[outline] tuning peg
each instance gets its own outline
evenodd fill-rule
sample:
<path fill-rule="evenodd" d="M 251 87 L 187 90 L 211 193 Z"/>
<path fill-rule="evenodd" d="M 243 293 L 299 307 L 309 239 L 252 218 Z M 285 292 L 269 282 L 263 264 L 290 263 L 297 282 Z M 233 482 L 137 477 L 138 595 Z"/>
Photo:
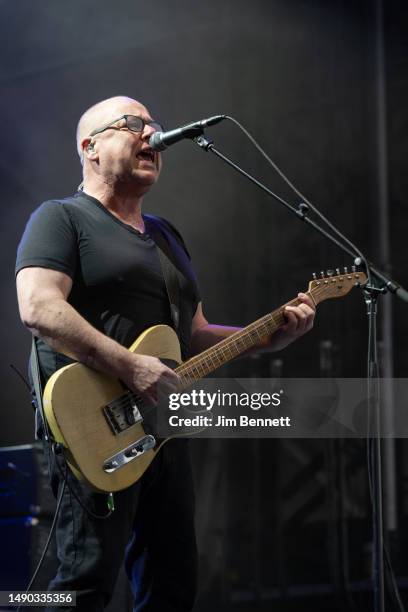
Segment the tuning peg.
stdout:
<path fill-rule="evenodd" d="M 324 271 L 322 271 L 320 272 L 321 278 L 324 278 L 325 274 Z"/>
<path fill-rule="evenodd" d="M 334 270 L 330 269 L 328 269 L 326 273 L 328 277 L 330 277 L 334 275 Z"/>
<path fill-rule="evenodd" d="M 344 270 L 344 274 L 348 274 L 348 269 L 345 265 Z"/>
<path fill-rule="evenodd" d="M 356 272 L 356 266 L 354 265 L 352 265 L 351 270 L 352 268 L 352 272 Z"/>
<path fill-rule="evenodd" d="M 336 274 L 339 275 L 340 275 L 340 268 L 336 268 Z"/>
<path fill-rule="evenodd" d="M 313 272 L 313 276 L 312 274 L 314 280 L 317 280 L 317 276 L 315 272 Z"/>

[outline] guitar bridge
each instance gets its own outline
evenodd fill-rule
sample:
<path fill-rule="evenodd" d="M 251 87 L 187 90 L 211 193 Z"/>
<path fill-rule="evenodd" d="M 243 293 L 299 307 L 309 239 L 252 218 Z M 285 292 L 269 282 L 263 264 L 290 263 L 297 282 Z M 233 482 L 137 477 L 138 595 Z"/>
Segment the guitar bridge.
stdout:
<path fill-rule="evenodd" d="M 123 395 L 107 404 L 107 405 L 103 407 L 103 413 L 113 433 L 118 434 L 126 430 L 133 425 L 144 420 L 138 408 L 133 394 L 129 391 L 126 391 Z"/>
<path fill-rule="evenodd" d="M 103 465 L 103 470 L 107 473 L 112 473 L 137 458 L 148 450 L 152 449 L 156 444 L 155 438 L 151 435 L 146 435 L 106 460 Z"/>

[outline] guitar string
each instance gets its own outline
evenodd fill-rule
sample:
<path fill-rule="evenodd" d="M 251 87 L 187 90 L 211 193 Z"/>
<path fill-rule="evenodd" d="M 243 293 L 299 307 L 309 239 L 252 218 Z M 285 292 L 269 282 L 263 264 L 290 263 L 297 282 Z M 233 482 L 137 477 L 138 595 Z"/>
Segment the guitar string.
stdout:
<path fill-rule="evenodd" d="M 242 352 L 254 344 L 252 336 L 257 333 L 258 337 L 255 341 L 263 337 L 268 334 L 258 335 L 258 329 L 271 323 L 280 326 L 283 318 L 283 310 L 286 306 L 301 302 L 296 298 L 280 308 L 250 324 L 242 330 L 236 332 L 227 338 L 221 341 L 198 355 L 191 358 L 186 362 L 182 364 L 176 369 L 177 373 L 192 369 L 195 365 L 198 369 L 204 363 L 211 353 L 222 352 L 236 346 L 238 341 L 245 342 L 246 339 L 251 340 L 248 345 L 239 350 L 238 354 Z M 274 316 L 280 319 L 278 322 L 274 321 Z"/>
<path fill-rule="evenodd" d="M 297 297 L 275 311 L 268 314 L 247 326 L 244 330 L 237 331 L 238 337 L 233 338 L 234 334 L 228 338 L 211 347 L 199 355 L 190 359 L 176 368 L 175 370 L 182 378 L 186 378 L 190 383 L 199 378 L 198 376 L 186 377 L 184 373 L 187 372 L 197 370 L 200 377 L 204 376 L 218 367 L 233 355 L 224 355 L 224 351 L 229 350 L 232 354 L 231 347 L 238 348 L 235 354 L 239 354 L 255 343 L 253 334 L 256 333 L 259 339 L 268 334 L 259 335 L 258 328 L 265 327 L 272 322 L 277 326 L 276 329 L 280 328 L 283 317 L 283 310 L 287 305 L 298 304 L 301 302 Z M 145 400 L 133 392 L 128 390 L 115 401 L 116 406 L 120 408 L 127 404 L 132 407 L 131 399 L 141 403 Z M 313 293 L 318 297 L 327 293 L 327 289 L 331 289 L 330 285 L 322 285 L 313 288 Z M 215 363 L 209 364 L 207 360 L 212 359 L 211 354 L 217 353 L 221 353 L 220 363 Z M 250 339 L 250 342 L 242 348 L 237 347 L 238 342 L 245 342 Z M 145 410 L 152 410 L 155 406 L 144 405 Z M 336 276 L 325 282 L 336 283 Z M 279 321 L 274 321 L 274 317 L 278 317 Z M 356 275 L 353 280 L 359 280 Z M 204 372 L 199 372 L 200 368 Z"/>
<path fill-rule="evenodd" d="M 236 342 L 243 339 L 241 331 L 235 333 L 241 337 L 235 338 L 235 334 L 217 344 L 213 347 L 211 347 L 199 355 L 192 358 L 177 368 L 176 372 L 192 369 L 193 364 L 194 365 L 200 366 L 200 362 L 205 362 L 206 358 L 210 357 L 211 353 L 217 350 L 229 349 L 230 345 L 235 346 Z M 257 328 L 267 325 L 277 315 L 280 319 L 283 315 L 283 310 L 286 306 L 300 303 L 300 299 L 296 298 L 275 311 L 266 315 L 260 319 L 252 323 L 245 328 L 246 335 L 249 336 L 253 331 L 257 332 Z M 318 298 L 320 295 L 327 294 L 328 289 L 332 288 L 333 284 L 343 279 L 343 276 L 337 276 L 335 277 L 330 277 L 329 282 L 324 277 L 321 281 L 331 283 L 327 285 L 315 286 L 311 291 L 312 295 L 315 294 Z M 353 280 L 358 281 L 358 277 L 356 275 Z"/>
<path fill-rule="evenodd" d="M 236 346 L 237 341 L 243 340 L 242 331 L 236 332 L 239 336 L 239 338 L 234 338 L 235 334 L 217 344 L 213 347 L 211 347 L 199 355 L 190 359 L 176 369 L 177 373 L 192 369 L 194 365 L 198 368 L 204 366 L 200 365 L 207 360 L 206 359 L 213 352 L 225 349 L 229 350 L 231 346 Z M 245 334 L 247 337 L 253 332 L 257 333 L 257 328 L 264 326 L 272 322 L 273 318 L 277 316 L 280 319 L 283 317 L 283 310 L 286 306 L 300 303 L 300 299 L 296 298 L 275 311 L 266 315 L 260 319 L 249 325 L 245 328 Z M 330 285 L 322 285 L 313 288 L 313 293 L 318 297 L 326 293 L 331 287 Z M 340 277 L 331 277 L 329 283 L 335 283 Z M 280 321 L 277 323 L 280 327 Z M 248 346 L 247 348 L 251 346 L 251 342 Z"/>
<path fill-rule="evenodd" d="M 177 373 L 200 368 L 204 369 L 204 366 L 200 364 L 200 361 L 205 362 L 204 353 L 208 352 L 205 351 L 198 356 L 201 359 L 192 358 L 183 364 L 182 364 L 175 369 Z M 110 403 L 114 402 L 116 407 L 123 407 L 127 404 L 131 406 L 131 399 L 138 401 L 143 399 L 130 390 L 127 390 L 126 392 Z M 237 341 L 245 341 L 241 336 L 239 339 L 235 338 L 234 340 L 224 344 L 222 347 L 215 346 L 208 350 L 212 352 L 220 351 L 223 352 L 233 346 L 234 346 Z M 245 330 L 248 337 L 255 330 L 248 330 L 249 325 Z M 249 344 L 243 348 L 238 352 L 242 352 L 251 345 Z M 274 316 L 281 314 L 279 311 L 274 311 Z M 255 322 L 258 326 L 262 318 Z M 270 317 L 273 313 L 269 313 L 265 318 Z M 188 378 L 182 373 L 181 373 L 182 378 Z M 258 335 L 258 338 L 264 337 Z M 194 377 L 193 381 L 198 379 Z M 219 345 L 224 341 L 220 341 Z M 261 324 L 265 326 L 265 323 Z M 243 332 L 237 332 L 241 334 Z M 228 357 L 225 354 L 224 357 Z M 194 363 L 190 363 L 193 361 L 194 359 Z M 214 367 L 218 367 L 218 363 L 217 365 Z M 150 408 L 148 405 L 146 408 Z M 291 303 L 295 301 L 294 299 Z"/>
<path fill-rule="evenodd" d="M 239 348 L 237 354 L 239 354 L 255 343 L 253 336 L 254 332 L 257 334 L 259 339 L 267 334 L 260 336 L 258 333 L 258 329 L 272 323 L 276 324 L 276 331 L 282 323 L 274 321 L 274 316 L 281 320 L 284 319 L 283 310 L 287 305 L 298 304 L 301 302 L 297 297 L 275 311 L 268 314 L 247 326 L 243 335 L 243 330 L 237 332 L 238 336 L 237 338 L 230 337 L 203 352 L 199 355 L 190 359 L 176 368 L 175 371 L 183 378 L 188 378 L 182 373 L 196 369 L 197 371 L 201 368 L 204 372 L 198 374 L 204 376 L 221 365 L 229 356 L 222 354 L 227 350 L 231 352 L 231 347 Z M 127 405 L 133 409 L 132 400 L 142 405 L 140 407 L 145 409 L 145 413 L 150 412 L 157 407 L 154 405 L 146 405 L 142 397 L 129 390 L 128 390 L 114 402 L 116 407 L 121 408 Z M 318 297 L 326 293 L 330 285 L 315 286 L 313 293 Z M 219 364 L 208 364 L 208 358 L 212 360 L 211 353 L 216 353 L 221 351 L 221 359 Z M 236 343 L 245 341 L 250 340 L 247 346 L 240 348 Z M 198 377 L 194 376 L 187 379 L 193 383 Z M 327 282 L 336 283 L 336 276 Z"/>
<path fill-rule="evenodd" d="M 183 364 L 182 364 L 174 370 L 178 373 L 183 372 L 198 366 L 198 362 L 197 358 L 193 357 Z M 134 399 L 140 399 L 140 396 L 136 396 L 132 391 L 128 390 L 116 400 L 114 400 L 116 405 L 120 405 L 121 398 L 126 404 L 129 400 L 129 395 Z M 217 345 L 223 343 L 222 341 L 210 349 L 208 349 L 199 355 L 200 360 L 204 360 L 204 354 L 208 351 L 214 351 L 215 348 L 217 352 L 218 351 L 223 351 L 229 347 L 225 344 L 221 347 Z M 228 342 L 231 346 L 234 345 L 237 339 Z M 248 330 L 249 325 L 246 329 L 245 327 L 246 332 L 253 333 L 253 330 Z M 258 324 L 263 319 L 259 319 L 256 323 Z M 182 378 L 187 378 L 182 373 Z M 265 315 L 265 317 L 269 317 L 271 315 Z M 279 314 L 277 311 L 273 314 Z M 243 332 L 237 332 L 241 334 Z"/>

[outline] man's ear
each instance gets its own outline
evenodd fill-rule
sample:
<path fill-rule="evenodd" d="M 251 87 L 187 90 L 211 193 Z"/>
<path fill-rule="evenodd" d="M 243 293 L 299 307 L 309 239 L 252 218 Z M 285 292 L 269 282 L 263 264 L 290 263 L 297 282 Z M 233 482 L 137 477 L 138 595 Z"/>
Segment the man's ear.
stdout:
<path fill-rule="evenodd" d="M 87 158 L 92 160 L 97 159 L 97 153 L 95 149 L 95 144 L 92 140 L 91 138 L 85 138 L 82 142 L 82 147 L 83 155 L 89 157 Z"/>

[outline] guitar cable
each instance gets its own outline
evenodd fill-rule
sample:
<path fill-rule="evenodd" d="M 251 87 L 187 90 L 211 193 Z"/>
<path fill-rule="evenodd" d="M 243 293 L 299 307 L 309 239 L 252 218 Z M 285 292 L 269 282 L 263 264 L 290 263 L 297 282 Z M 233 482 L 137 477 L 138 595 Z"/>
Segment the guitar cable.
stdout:
<path fill-rule="evenodd" d="M 64 479 L 58 499 L 56 508 L 52 523 L 45 545 L 39 561 L 32 577 L 26 589 L 25 593 L 28 594 L 32 587 L 36 579 L 40 569 L 43 563 L 51 541 L 51 539 L 54 533 L 58 516 L 60 511 L 62 501 L 66 486 L 66 480 Z M 16 612 L 20 612 L 22 605 L 18 606 L 18 607 Z"/>
<path fill-rule="evenodd" d="M 91 517 L 98 520 L 106 520 L 111 516 L 115 508 L 114 504 L 113 493 L 107 493 L 107 500 L 108 512 L 104 515 L 98 515 L 88 508 L 86 506 L 72 486 L 67 477 L 68 471 L 68 463 L 64 454 L 62 445 L 53 441 L 52 450 L 56 464 L 64 483 L 72 495 L 77 501 L 84 511 Z M 65 467 L 65 473 L 63 472 L 58 460 L 57 456 L 62 456 Z"/>
<path fill-rule="evenodd" d="M 41 568 L 50 545 L 52 537 L 55 531 L 57 521 L 60 511 L 63 498 L 66 488 L 68 488 L 70 492 L 75 498 L 88 515 L 95 519 L 102 520 L 109 518 L 112 514 L 114 510 L 114 505 L 113 494 L 109 492 L 107 502 L 109 510 L 106 515 L 97 515 L 87 508 L 71 486 L 68 480 L 68 464 L 64 454 L 62 445 L 53 442 L 51 446 L 51 453 L 47 453 L 48 457 L 48 467 L 50 479 L 53 470 L 51 465 L 50 454 L 52 455 L 61 477 L 62 485 L 57 499 L 57 503 L 52 523 L 40 558 L 28 585 L 25 591 L 26 595 L 30 592 Z M 12 370 L 17 374 L 19 378 L 25 385 L 32 396 L 32 392 L 30 384 L 24 376 L 14 364 L 9 364 Z M 62 456 L 65 468 L 64 472 L 57 458 L 58 454 Z M 19 605 L 16 612 L 20 612 L 22 605 Z"/>
<path fill-rule="evenodd" d="M 25 594 L 29 593 L 35 581 L 43 563 L 51 541 L 52 537 L 54 533 L 64 494 L 67 487 L 71 494 L 78 502 L 88 515 L 95 519 L 102 520 L 109 518 L 112 514 L 114 510 L 113 494 L 109 492 L 107 501 L 109 510 L 106 515 L 98 515 L 87 508 L 71 486 L 68 480 L 68 464 L 63 452 L 63 448 L 60 444 L 53 442 L 51 447 L 54 463 L 57 467 L 61 477 L 62 486 L 58 496 L 56 509 L 51 527 L 39 561 L 32 577 L 26 589 Z M 65 472 L 60 465 L 57 456 L 62 455 L 65 468 Z M 49 462 L 50 476 L 52 472 L 52 470 Z M 22 606 L 21 605 L 16 609 L 19 612 Z"/>

